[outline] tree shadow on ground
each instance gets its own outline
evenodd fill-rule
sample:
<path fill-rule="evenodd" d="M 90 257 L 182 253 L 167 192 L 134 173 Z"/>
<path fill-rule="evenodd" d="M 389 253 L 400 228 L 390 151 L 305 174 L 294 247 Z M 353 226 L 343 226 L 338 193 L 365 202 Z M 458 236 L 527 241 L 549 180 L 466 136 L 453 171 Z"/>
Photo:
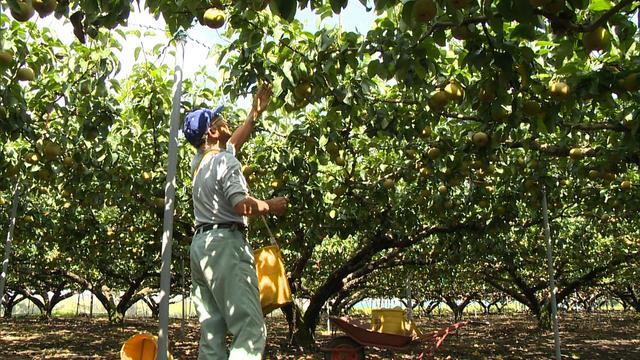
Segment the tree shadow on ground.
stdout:
<path fill-rule="evenodd" d="M 150 319 L 128 319 L 121 325 L 109 324 L 105 318 L 89 319 L 84 317 L 43 319 L 39 318 L 24 317 L 10 320 L 0 319 L 0 359 L 118 359 L 121 346 L 127 338 L 141 332 L 158 333 L 158 322 Z M 553 333 L 537 331 L 535 319 L 523 314 L 480 316 L 490 324 L 469 326 L 448 338 L 437 353 L 436 359 L 549 359 L 554 355 Z M 569 359 L 640 359 L 640 316 L 636 313 L 601 312 L 590 314 L 561 314 L 560 324 L 563 354 Z M 283 316 L 268 316 L 267 320 L 269 336 L 265 359 L 324 359 L 323 354 L 317 350 L 309 351 L 286 344 L 287 326 Z M 185 321 L 184 338 L 180 339 L 180 320 L 173 319 L 170 326 L 171 351 L 176 359 L 196 359 L 199 334 L 199 329 L 196 319 Z M 412 359 L 422 351 L 424 345 L 414 341 L 407 349 L 400 351 L 367 347 L 366 354 L 368 359 Z M 419 329 L 427 331 L 434 330 L 450 324 L 450 318 L 445 316 L 417 319 Z M 319 345 L 325 344 L 332 336 L 319 331 L 317 337 Z"/>

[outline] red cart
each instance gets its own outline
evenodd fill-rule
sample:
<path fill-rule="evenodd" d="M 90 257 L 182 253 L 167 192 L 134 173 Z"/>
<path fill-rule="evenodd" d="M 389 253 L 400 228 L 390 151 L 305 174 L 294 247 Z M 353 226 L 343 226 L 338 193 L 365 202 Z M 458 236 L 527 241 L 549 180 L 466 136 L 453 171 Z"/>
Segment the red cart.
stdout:
<path fill-rule="evenodd" d="M 436 331 L 422 334 L 418 336 L 401 335 L 372 331 L 352 323 L 348 319 L 331 316 L 330 321 L 348 335 L 333 338 L 325 347 L 321 348 L 325 355 L 325 360 L 358 360 L 365 359 L 364 346 L 370 346 L 401 350 L 408 348 L 411 344 L 416 342 L 423 343 L 426 348 L 416 359 L 422 359 L 425 354 L 427 359 L 433 359 L 435 352 L 442 344 L 448 335 L 469 323 L 469 321 L 462 321 Z"/>

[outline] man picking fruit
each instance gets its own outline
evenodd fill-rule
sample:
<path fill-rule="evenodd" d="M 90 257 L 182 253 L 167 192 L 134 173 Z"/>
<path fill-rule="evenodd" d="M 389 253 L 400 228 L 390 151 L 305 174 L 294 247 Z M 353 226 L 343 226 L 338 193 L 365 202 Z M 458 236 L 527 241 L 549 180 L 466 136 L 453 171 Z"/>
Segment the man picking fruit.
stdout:
<path fill-rule="evenodd" d="M 249 360 L 262 358 L 266 339 L 266 331 L 260 302 L 253 250 L 246 238 L 247 217 L 272 213 L 280 216 L 285 212 L 288 202 L 286 198 L 278 197 L 266 200 L 259 200 L 249 195 L 248 186 L 236 154 L 250 136 L 256 120 L 266 108 L 272 91 L 269 86 L 259 86 L 246 122 L 232 133 L 222 114 L 223 105 L 214 110 L 198 109 L 187 114 L 183 127 L 185 138 L 199 150 L 192 164 L 193 183 L 192 187 L 196 229 L 190 248 L 192 295 L 199 317 L 201 328 L 198 359 L 216 360 L 221 359 Z M 233 337 L 228 353 L 225 344 L 225 336 L 229 331 Z"/>

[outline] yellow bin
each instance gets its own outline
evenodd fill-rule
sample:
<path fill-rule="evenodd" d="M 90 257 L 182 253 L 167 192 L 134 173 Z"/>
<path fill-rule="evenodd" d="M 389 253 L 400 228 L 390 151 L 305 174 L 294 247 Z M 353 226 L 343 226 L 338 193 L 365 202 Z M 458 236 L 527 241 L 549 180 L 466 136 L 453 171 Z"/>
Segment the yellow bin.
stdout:
<path fill-rule="evenodd" d="M 372 309 L 371 316 L 371 323 L 372 331 L 401 335 L 405 335 L 406 333 L 411 332 L 411 325 L 405 318 L 404 310 L 400 309 Z"/>
<path fill-rule="evenodd" d="M 140 333 L 142 334 L 137 334 L 129 338 L 122 346 L 120 354 L 121 360 L 155 360 L 157 353 L 157 336 L 147 333 Z M 169 353 L 167 357 L 169 359 L 174 359 Z"/>
<path fill-rule="evenodd" d="M 279 248 L 274 245 L 270 245 L 259 249 L 254 252 L 260 297 L 261 306 L 264 316 L 272 311 L 292 302 L 292 298 L 291 291 Z"/>

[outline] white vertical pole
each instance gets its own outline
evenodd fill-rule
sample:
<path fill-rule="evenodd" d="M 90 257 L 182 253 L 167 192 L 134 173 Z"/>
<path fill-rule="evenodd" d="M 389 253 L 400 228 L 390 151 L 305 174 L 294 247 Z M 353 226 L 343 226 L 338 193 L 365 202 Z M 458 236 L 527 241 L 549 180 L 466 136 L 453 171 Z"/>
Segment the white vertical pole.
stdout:
<path fill-rule="evenodd" d="M 413 316 L 412 295 L 411 281 L 411 277 L 409 274 L 405 280 L 405 285 L 407 302 L 408 306 L 407 313 L 407 318 L 410 324 L 413 320 Z"/>
<path fill-rule="evenodd" d="M 331 328 L 329 316 L 330 316 L 329 306 L 327 303 L 326 307 L 327 317 L 327 333 L 330 334 L 331 332 Z M 294 315 L 295 317 L 295 314 Z"/>
<path fill-rule="evenodd" d="M 549 285 L 551 300 L 551 306 L 555 346 L 556 360 L 561 360 L 561 348 L 558 323 L 557 312 L 556 292 L 555 277 L 553 261 L 553 245 L 550 236 L 550 227 L 548 217 L 548 208 L 545 183 L 542 183 L 541 192 L 542 190 L 542 203 L 543 213 L 544 231 L 546 242 L 547 257 L 549 281 Z"/>
<path fill-rule="evenodd" d="M 179 118 L 180 114 L 182 75 L 182 65 L 184 61 L 184 41 L 177 39 L 176 63 L 175 67 L 171 118 L 169 138 L 169 147 L 168 156 L 167 175 L 165 187 L 165 201 L 161 257 L 162 261 L 161 266 L 160 291 L 159 321 L 160 325 L 158 340 L 158 345 L 157 360 L 167 360 L 168 343 L 169 311 L 170 288 L 171 276 L 170 270 L 171 266 L 173 221 L 175 194 L 175 182 L 177 163 L 178 136 Z"/>
<path fill-rule="evenodd" d="M 180 339 L 184 339 L 185 333 L 184 329 L 185 325 L 185 275 L 184 260 L 184 256 L 181 256 L 181 288 L 182 292 L 181 296 L 182 310 L 181 324 L 180 331 Z"/>
<path fill-rule="evenodd" d="M 14 188 L 12 204 L 10 212 L 9 221 L 9 227 L 5 245 L 5 252 L 3 261 L 2 266 L 2 272 L 0 275 L 0 308 L 2 308 L 1 303 L 4 296 L 4 289 L 6 281 L 8 269 L 9 260 L 11 255 L 11 248 L 13 239 L 13 235 L 16 221 L 17 208 L 19 199 L 19 184 L 20 178 L 18 178 Z"/>

